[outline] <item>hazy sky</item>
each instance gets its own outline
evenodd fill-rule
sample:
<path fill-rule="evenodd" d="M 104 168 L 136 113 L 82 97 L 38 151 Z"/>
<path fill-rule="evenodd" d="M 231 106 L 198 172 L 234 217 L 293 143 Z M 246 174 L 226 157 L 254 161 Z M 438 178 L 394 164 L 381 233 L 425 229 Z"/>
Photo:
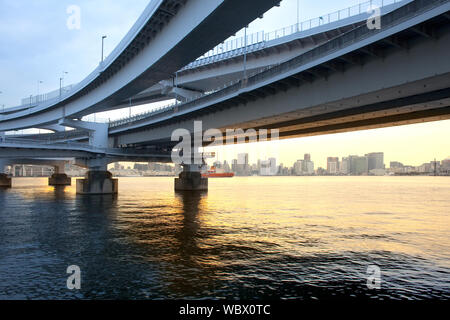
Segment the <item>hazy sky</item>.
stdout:
<path fill-rule="evenodd" d="M 134 23 L 149 2 L 145 0 L 0 0 L 0 92 L 0 106 L 4 104 L 8 107 L 18 105 L 21 99 L 38 93 L 38 80 L 43 82 L 39 87 L 40 93 L 52 91 L 59 88 L 59 79 L 66 71 L 65 84 L 79 82 L 97 66 L 101 58 L 101 35 L 107 35 L 105 46 L 105 55 L 110 53 Z M 258 153 L 264 158 L 263 150 L 272 149 L 271 153 L 276 153 L 283 162 L 290 165 L 306 152 L 310 152 L 317 165 L 325 166 L 325 156 L 345 156 L 349 154 L 362 154 L 373 151 L 385 151 L 387 164 L 393 159 L 417 165 L 431 160 L 435 157 L 440 160 L 450 155 L 450 120 L 425 124 L 297 139 L 285 140 L 276 145 L 240 146 L 222 150 L 219 154 L 221 158 L 233 158 L 236 152 L 251 151 L 250 161 L 256 160 Z M 320 1 L 294 0 L 283 0 L 280 7 L 273 9 L 250 25 L 248 32 L 270 31 L 297 23 L 297 3 L 299 3 L 299 16 L 301 21 L 327 14 L 363 2 L 359 0 L 324 0 Z M 69 15 L 66 11 L 71 4 L 81 7 L 81 30 L 69 30 L 66 25 Z M 114 112 L 112 118 L 128 115 L 128 110 Z M 147 107 L 140 107 L 132 112 L 137 112 Z"/>

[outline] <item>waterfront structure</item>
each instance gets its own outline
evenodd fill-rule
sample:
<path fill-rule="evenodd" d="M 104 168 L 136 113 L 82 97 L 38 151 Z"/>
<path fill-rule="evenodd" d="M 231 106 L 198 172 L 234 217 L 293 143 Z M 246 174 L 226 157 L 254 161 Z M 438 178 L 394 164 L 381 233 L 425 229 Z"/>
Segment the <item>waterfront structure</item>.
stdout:
<path fill-rule="evenodd" d="M 298 51 L 288 54 L 259 44 L 245 45 L 229 55 L 220 53 L 206 61 L 194 60 L 279 2 L 274 0 L 240 1 L 193 1 L 160 0 L 152 2 L 119 47 L 87 78 L 56 99 L 36 102 L 3 111 L 0 126 L 0 132 L 30 128 L 43 128 L 59 131 L 53 134 L 8 137 L 2 134 L 0 157 L 14 162 L 18 159 L 75 159 L 76 163 L 96 173 L 105 172 L 109 163 L 142 159 L 146 161 L 171 162 L 170 154 L 176 143 L 170 139 L 172 131 L 181 128 L 194 133 L 193 119 L 202 121 L 203 129 L 241 127 L 245 129 L 264 126 L 280 129 L 280 137 L 285 138 L 346 131 L 445 119 L 450 117 L 446 101 L 450 95 L 450 63 L 447 55 L 450 49 L 450 35 L 447 25 L 450 2 L 438 0 L 420 0 L 398 3 L 383 12 L 381 29 L 368 29 L 363 13 L 345 20 L 331 21 L 314 29 L 297 29 L 289 35 L 276 40 L 272 46 L 289 48 L 296 43 Z M 173 78 L 179 72 L 192 76 L 194 70 L 185 67 L 191 63 L 190 68 L 208 70 L 212 76 L 202 79 L 217 87 L 191 92 L 175 85 L 169 91 L 181 97 L 176 104 L 148 113 L 104 124 L 78 120 L 89 114 L 123 107 L 125 102 L 155 85 Z M 204 189 L 206 185 L 199 177 L 201 165 L 183 165 L 184 175 L 176 182 L 177 189 Z M 249 53 L 249 64 L 255 63 L 254 73 L 226 72 L 227 63 Z M 367 174 L 370 165 L 378 166 L 378 157 L 369 165 L 368 157 L 349 159 L 346 170 L 351 174 Z M 106 180 L 114 193 L 114 180 L 107 174 L 88 174 L 80 192 L 87 193 L 98 183 L 89 179 Z M 315 165 L 306 156 L 302 164 L 302 173 L 313 174 Z M 217 18 L 229 24 L 218 27 Z M 224 83 L 211 81 L 217 75 Z M 270 58 L 259 53 L 271 51 Z M 75 128 L 70 132 L 62 131 L 66 127 Z M 237 168 L 247 175 L 248 168 Z"/>

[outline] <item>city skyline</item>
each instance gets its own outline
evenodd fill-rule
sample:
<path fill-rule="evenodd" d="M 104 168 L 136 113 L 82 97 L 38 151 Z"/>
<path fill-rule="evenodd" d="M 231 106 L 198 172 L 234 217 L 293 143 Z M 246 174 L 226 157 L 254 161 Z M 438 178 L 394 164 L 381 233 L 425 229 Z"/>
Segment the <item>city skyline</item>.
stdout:
<path fill-rule="evenodd" d="M 245 153 L 238 154 L 237 159 L 232 159 L 230 163 L 227 160 L 208 163 L 208 167 L 214 167 L 226 172 L 233 172 L 240 176 L 256 175 L 264 175 L 268 176 L 273 175 L 372 175 L 401 174 L 424 173 L 437 173 L 450 174 L 450 157 L 443 159 L 435 159 L 425 162 L 418 166 L 414 166 L 408 163 L 402 163 L 399 161 L 390 161 L 388 166 L 385 162 L 384 152 L 371 152 L 363 155 L 351 154 L 342 158 L 330 156 L 326 159 L 327 167 L 315 166 L 314 159 L 309 153 L 305 153 L 301 159 L 299 159 L 292 164 L 279 162 L 277 158 L 272 157 L 267 160 L 259 159 L 255 162 L 249 162 L 249 154 Z"/>
<path fill-rule="evenodd" d="M 248 144 L 206 148 L 205 151 L 215 151 L 218 155 L 218 159 L 222 161 L 225 159 L 229 161 L 239 153 L 249 153 L 251 163 L 254 159 L 275 157 L 284 163 L 294 162 L 305 153 L 310 153 L 313 158 L 320 159 L 317 164 L 322 167 L 326 167 L 326 157 L 331 156 L 342 157 L 351 154 L 365 154 L 378 150 L 385 153 L 385 162 L 398 161 L 417 166 L 429 161 L 429 158 L 444 159 L 450 156 L 450 139 L 444 139 L 450 135 L 450 120 L 432 122 L 394 127 L 367 130 L 289 139 L 272 142 L 260 142 Z"/>

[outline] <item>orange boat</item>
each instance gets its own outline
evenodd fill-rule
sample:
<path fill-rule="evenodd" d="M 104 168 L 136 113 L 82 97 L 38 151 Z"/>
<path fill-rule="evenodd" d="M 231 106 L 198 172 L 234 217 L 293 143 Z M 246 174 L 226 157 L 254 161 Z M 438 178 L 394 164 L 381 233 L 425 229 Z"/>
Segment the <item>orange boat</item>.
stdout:
<path fill-rule="evenodd" d="M 207 178 L 227 178 L 234 177 L 234 173 L 221 172 L 217 172 L 216 168 L 214 167 L 210 167 L 212 168 L 205 173 L 202 173 L 202 177 Z"/>

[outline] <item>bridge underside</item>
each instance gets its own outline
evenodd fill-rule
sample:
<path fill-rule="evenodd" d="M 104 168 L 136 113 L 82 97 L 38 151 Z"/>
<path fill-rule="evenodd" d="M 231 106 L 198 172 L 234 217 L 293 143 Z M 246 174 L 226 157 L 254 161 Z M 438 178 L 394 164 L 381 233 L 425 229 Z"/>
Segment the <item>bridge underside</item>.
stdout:
<path fill-rule="evenodd" d="M 175 144 L 169 140 L 174 129 L 183 128 L 193 131 L 193 121 L 202 120 L 204 129 L 217 128 L 224 132 L 228 128 L 280 129 L 280 138 L 290 138 L 376 128 L 450 119 L 450 60 L 447 55 L 450 50 L 450 13 L 446 12 L 435 17 L 339 55 L 334 52 L 321 58 L 319 62 L 308 67 L 257 87 L 248 86 L 235 95 L 204 106 L 185 114 L 134 129 L 110 131 L 117 145 L 135 147 L 153 145 L 163 145 L 169 147 Z"/>

